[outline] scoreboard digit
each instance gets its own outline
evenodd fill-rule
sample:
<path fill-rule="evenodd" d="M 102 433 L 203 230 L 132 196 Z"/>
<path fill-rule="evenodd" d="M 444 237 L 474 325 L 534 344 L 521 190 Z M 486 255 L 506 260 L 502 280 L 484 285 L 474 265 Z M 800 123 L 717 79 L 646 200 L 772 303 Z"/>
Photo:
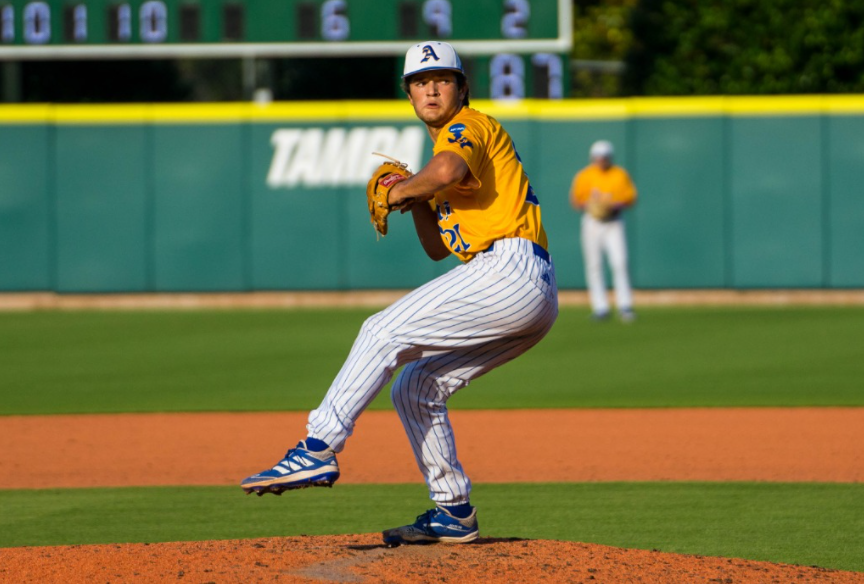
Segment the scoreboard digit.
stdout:
<path fill-rule="evenodd" d="M 486 97 L 493 99 L 519 99 L 531 97 L 537 98 L 560 99 L 565 98 L 565 89 L 568 81 L 564 64 L 568 61 L 565 55 L 550 53 L 537 53 L 526 55 L 511 53 L 501 53 L 486 57 L 474 57 L 471 61 L 471 87 L 472 95 Z"/>

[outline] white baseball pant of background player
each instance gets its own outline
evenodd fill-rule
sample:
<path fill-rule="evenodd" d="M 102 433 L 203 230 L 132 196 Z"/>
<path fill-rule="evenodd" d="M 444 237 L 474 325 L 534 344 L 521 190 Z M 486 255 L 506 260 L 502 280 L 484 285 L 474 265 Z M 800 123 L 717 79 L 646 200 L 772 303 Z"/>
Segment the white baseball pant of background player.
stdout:
<path fill-rule="evenodd" d="M 604 222 L 596 219 L 586 212 L 581 219 L 581 235 L 586 277 L 593 314 L 604 314 L 610 312 L 605 277 L 603 270 L 603 253 L 607 254 L 612 273 L 617 307 L 621 310 L 632 310 L 632 293 L 628 270 L 626 238 L 623 217 Z"/>
<path fill-rule="evenodd" d="M 400 366 L 406 365 L 392 386 L 392 400 L 408 436 L 417 462 L 429 488 L 431 498 L 438 504 L 456 505 L 468 502 L 471 484 L 458 460 L 446 400 L 470 381 L 524 353 L 544 337 L 557 317 L 557 289 L 553 265 L 535 255 L 530 241 L 515 238 L 496 241 L 493 251 L 479 253 L 469 262 L 459 266 L 405 296 L 388 308 L 366 320 L 343 367 L 335 379 L 319 408 L 309 413 L 308 436 L 322 440 L 337 452 L 341 451 L 358 418 Z"/>

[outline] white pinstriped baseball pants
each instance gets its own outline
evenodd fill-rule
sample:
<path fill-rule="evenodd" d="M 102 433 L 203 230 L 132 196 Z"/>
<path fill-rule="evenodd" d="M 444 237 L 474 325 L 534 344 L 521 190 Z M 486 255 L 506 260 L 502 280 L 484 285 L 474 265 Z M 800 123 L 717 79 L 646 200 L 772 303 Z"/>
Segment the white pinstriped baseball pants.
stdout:
<path fill-rule="evenodd" d="M 450 396 L 474 379 L 522 354 L 539 342 L 551 328 L 558 314 L 556 281 L 553 264 L 534 255 L 530 241 L 514 238 L 496 241 L 493 251 L 480 253 L 468 263 L 461 265 L 410 293 L 383 311 L 372 316 L 364 323 L 347 359 L 318 409 L 311 411 L 307 427 L 310 436 L 325 441 L 337 452 L 342 450 L 360 415 L 401 366 L 406 365 L 392 385 L 392 400 L 410 441 L 418 465 L 425 479 L 433 502 L 447 504 L 460 504 L 469 501 L 471 483 L 458 460 L 453 431 L 445 404 Z"/>
<path fill-rule="evenodd" d="M 624 218 L 620 218 L 605 222 L 599 221 L 585 213 L 581 223 L 581 237 L 586 278 L 592 311 L 598 314 L 607 313 L 610 309 L 605 278 L 603 270 L 603 253 L 607 255 L 612 274 L 617 310 L 629 310 L 633 308 L 632 293 L 629 276 Z"/>

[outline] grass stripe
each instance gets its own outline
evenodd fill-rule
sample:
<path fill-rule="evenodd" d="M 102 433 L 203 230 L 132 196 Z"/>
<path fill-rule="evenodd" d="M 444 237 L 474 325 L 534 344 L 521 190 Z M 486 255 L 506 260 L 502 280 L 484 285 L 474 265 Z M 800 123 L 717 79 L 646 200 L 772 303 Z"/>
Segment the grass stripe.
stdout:
<path fill-rule="evenodd" d="M 311 410 L 317 406 L 340 368 L 361 325 L 372 310 L 320 309 L 313 310 L 128 312 L 56 312 L 0 313 L 0 370 L 3 376 L 0 415 L 28 414 L 126 412 Z M 465 409 L 605 407 L 768 406 L 864 406 L 864 361 L 859 357 L 864 308 L 645 308 L 634 325 L 589 322 L 584 308 L 564 308 L 550 335 L 526 355 L 475 381 L 453 398 L 452 406 Z M 378 409 L 391 408 L 386 389 L 371 407 Z"/>
<path fill-rule="evenodd" d="M 473 499 L 480 509 L 481 530 L 484 536 L 559 539 L 692 554 L 745 558 L 849 570 L 864 571 L 864 484 L 690 483 L 577 483 L 573 484 L 539 484 L 477 485 Z M 123 542 L 146 542 L 372 532 L 408 522 L 430 505 L 422 485 L 340 485 L 332 490 L 316 489 L 287 493 L 280 498 L 245 496 L 235 487 L 199 487 L 0 491 L 0 547 Z"/>

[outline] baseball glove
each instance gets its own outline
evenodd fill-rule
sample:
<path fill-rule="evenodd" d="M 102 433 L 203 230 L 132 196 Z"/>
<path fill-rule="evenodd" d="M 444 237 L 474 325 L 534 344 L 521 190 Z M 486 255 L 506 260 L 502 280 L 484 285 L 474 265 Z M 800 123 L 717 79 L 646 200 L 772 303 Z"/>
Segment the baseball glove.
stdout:
<path fill-rule="evenodd" d="M 594 218 L 599 221 L 607 220 L 614 212 L 614 207 L 608 194 L 604 193 L 597 193 L 589 199 L 586 208 L 587 212 Z"/>
<path fill-rule="evenodd" d="M 412 176 L 412 172 L 407 169 L 407 165 L 389 157 L 385 157 L 391 160 L 380 165 L 374 172 L 367 185 L 366 191 L 370 220 L 377 233 L 385 237 L 388 231 L 388 216 L 393 209 L 389 203 L 389 193 L 394 185 Z"/>

